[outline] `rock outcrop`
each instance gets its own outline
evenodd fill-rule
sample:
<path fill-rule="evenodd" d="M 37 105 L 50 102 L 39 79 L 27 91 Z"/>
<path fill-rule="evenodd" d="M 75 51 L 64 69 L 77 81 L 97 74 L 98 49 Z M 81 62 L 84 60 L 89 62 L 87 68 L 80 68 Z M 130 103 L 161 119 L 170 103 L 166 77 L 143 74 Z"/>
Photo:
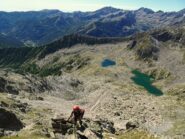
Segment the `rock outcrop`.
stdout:
<path fill-rule="evenodd" d="M 21 93 L 21 92 L 34 93 L 38 93 L 38 92 L 42 93 L 46 91 L 51 90 L 52 88 L 45 79 L 40 78 L 35 76 L 29 75 L 31 74 L 24 75 L 16 73 L 10 72 L 8 72 L 3 70 L 1 71 L 0 72 L 0 92 L 8 93 L 10 94 L 17 95 Z"/>
<path fill-rule="evenodd" d="M 4 129 L 1 129 L 0 127 L 0 137 L 4 136 Z"/>
<path fill-rule="evenodd" d="M 0 109 L 0 126 L 1 132 L 0 134 L 4 133 L 1 131 L 5 130 L 18 131 L 23 128 L 23 123 L 19 120 L 15 114 L 11 112 L 6 110 L 7 109 L 1 108 Z"/>
<path fill-rule="evenodd" d="M 126 123 L 126 128 L 127 130 L 134 129 L 139 127 L 139 123 L 136 121 L 130 121 Z"/>
<path fill-rule="evenodd" d="M 10 106 L 10 107 L 14 109 L 22 112 L 25 113 L 30 110 L 29 109 L 29 108 L 27 103 L 22 103 L 18 101 L 18 102 L 15 103 Z"/>
<path fill-rule="evenodd" d="M 12 94 L 16 94 L 17 95 L 18 94 L 18 90 L 14 88 L 11 84 L 13 82 L 8 81 L 2 77 L 0 77 L 0 92 L 6 92 Z"/>
<path fill-rule="evenodd" d="M 114 134 L 115 132 L 114 124 L 112 122 L 105 120 L 99 120 L 93 121 L 89 119 L 84 119 L 83 122 L 82 126 L 77 125 L 75 126 L 74 127 L 73 123 L 69 122 L 63 118 L 59 119 L 52 119 L 52 126 L 54 130 L 54 134 L 56 135 L 56 138 L 63 136 L 63 137 L 68 139 L 72 137 L 78 139 L 102 139 L 103 137 L 103 133 L 109 133 Z"/>

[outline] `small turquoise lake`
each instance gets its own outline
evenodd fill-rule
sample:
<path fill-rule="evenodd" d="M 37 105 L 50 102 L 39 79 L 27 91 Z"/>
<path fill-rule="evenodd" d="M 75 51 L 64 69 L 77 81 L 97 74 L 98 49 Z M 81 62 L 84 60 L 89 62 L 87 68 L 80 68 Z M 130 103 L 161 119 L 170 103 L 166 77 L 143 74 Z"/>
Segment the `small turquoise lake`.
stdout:
<path fill-rule="evenodd" d="M 156 96 L 160 96 L 163 95 L 163 92 L 159 89 L 156 87 L 152 85 L 153 81 L 153 78 L 145 74 L 140 72 L 141 71 L 135 70 L 134 71 L 133 69 L 132 74 L 135 76 L 130 78 L 134 81 L 135 85 L 136 84 L 143 87 L 150 93 Z"/>
<path fill-rule="evenodd" d="M 116 62 L 112 60 L 108 59 L 106 59 L 102 61 L 101 66 L 103 67 L 107 67 L 116 65 Z"/>

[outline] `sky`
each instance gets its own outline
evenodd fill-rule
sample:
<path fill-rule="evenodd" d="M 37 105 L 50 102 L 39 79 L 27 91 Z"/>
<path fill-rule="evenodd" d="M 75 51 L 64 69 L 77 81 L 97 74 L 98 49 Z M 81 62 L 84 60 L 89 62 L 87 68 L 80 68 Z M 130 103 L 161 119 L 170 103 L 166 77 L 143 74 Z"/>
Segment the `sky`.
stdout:
<path fill-rule="evenodd" d="M 139 8 L 142 7 L 153 9 L 155 11 L 161 10 L 166 11 L 178 11 L 185 8 L 185 0 L 0 0 L 0 11 L 28 11 L 33 10 L 52 9 L 58 9 L 62 11 L 68 12 L 77 11 L 93 11 L 101 8 L 107 6 L 112 6 L 112 7 L 124 9 L 129 10 L 134 10 Z"/>

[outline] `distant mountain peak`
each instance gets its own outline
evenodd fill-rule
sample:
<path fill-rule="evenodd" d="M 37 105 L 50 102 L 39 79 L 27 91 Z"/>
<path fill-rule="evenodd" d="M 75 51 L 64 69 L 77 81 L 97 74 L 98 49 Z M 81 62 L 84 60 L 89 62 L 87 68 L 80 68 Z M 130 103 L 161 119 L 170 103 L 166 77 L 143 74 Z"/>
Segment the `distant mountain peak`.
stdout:
<path fill-rule="evenodd" d="M 185 15 L 185 8 L 179 11 L 180 13 L 184 13 Z"/>
<path fill-rule="evenodd" d="M 155 13 L 165 13 L 161 10 L 159 10 Z"/>
<path fill-rule="evenodd" d="M 62 12 L 60 10 L 56 9 L 45 9 L 41 10 L 41 12 L 50 13 L 57 13 Z"/>
<path fill-rule="evenodd" d="M 136 11 L 140 11 L 144 12 L 148 14 L 151 14 L 155 12 L 151 9 L 142 7 L 140 8 Z"/>
<path fill-rule="evenodd" d="M 109 6 L 105 7 L 104 7 L 98 10 L 95 11 L 97 12 L 114 12 L 122 10 L 120 9 Z"/>

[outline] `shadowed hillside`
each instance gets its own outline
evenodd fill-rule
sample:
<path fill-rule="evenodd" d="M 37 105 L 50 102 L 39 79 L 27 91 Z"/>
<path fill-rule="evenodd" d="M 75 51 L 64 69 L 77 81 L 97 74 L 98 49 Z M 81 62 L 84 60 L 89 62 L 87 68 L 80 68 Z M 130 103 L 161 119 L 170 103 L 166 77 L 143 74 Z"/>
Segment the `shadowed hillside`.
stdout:
<path fill-rule="evenodd" d="M 10 48 L 0 49 L 0 63 L 1 67 L 11 67 L 16 68 L 22 65 L 23 64 L 28 64 L 37 60 L 44 58 L 46 55 L 54 53 L 59 50 L 63 48 L 69 48 L 77 44 L 82 44 L 93 45 L 98 44 L 115 43 L 124 40 L 121 38 L 100 38 L 85 36 L 75 34 L 73 35 L 66 36 L 61 39 L 54 41 L 54 42 L 44 46 L 36 47 L 30 47 L 14 48 Z"/>
<path fill-rule="evenodd" d="M 17 39 L 6 35 L 0 34 L 0 48 L 4 48 L 17 47 L 23 47 L 24 45 L 22 42 Z"/>

